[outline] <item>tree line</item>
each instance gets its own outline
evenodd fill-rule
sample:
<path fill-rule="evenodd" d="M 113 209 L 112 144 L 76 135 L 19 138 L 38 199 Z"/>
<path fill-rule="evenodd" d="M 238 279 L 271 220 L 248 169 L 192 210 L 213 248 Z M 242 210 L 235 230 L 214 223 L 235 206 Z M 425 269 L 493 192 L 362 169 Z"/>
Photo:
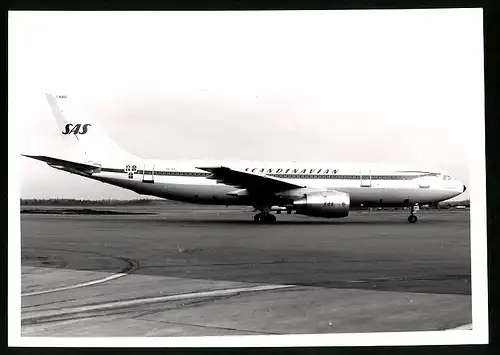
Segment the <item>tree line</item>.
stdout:
<path fill-rule="evenodd" d="M 459 206 L 470 207 L 470 201 L 468 198 L 467 200 L 455 201 L 445 201 L 438 204 L 438 209 L 442 209 L 451 208 Z"/>
<path fill-rule="evenodd" d="M 140 199 L 128 200 L 108 199 L 96 200 L 74 199 L 68 199 L 53 198 L 49 199 L 21 199 L 20 202 L 21 206 L 31 206 L 35 205 L 54 206 L 85 206 L 91 205 L 118 206 L 131 205 L 135 206 L 152 205 L 171 204 L 176 202 L 162 199 Z M 457 201 L 445 201 L 429 207 L 435 209 L 443 209 L 454 208 L 457 206 L 461 206 L 470 207 L 470 199 Z"/>
<path fill-rule="evenodd" d="M 45 205 L 46 206 L 65 206 L 69 205 L 74 206 L 97 205 L 113 206 L 120 205 L 148 205 L 164 203 L 170 203 L 169 201 L 165 200 L 144 199 L 126 200 L 110 199 L 96 200 L 74 199 L 66 199 L 52 198 L 50 199 L 21 199 L 20 202 L 21 206 Z"/>

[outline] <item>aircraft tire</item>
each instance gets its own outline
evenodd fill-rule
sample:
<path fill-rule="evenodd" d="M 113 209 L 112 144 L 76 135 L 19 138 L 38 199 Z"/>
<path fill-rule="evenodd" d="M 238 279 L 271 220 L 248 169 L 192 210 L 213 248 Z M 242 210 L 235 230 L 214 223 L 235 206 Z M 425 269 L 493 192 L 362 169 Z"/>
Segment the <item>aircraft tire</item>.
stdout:
<path fill-rule="evenodd" d="M 416 216 L 412 214 L 412 216 L 411 214 L 408 218 L 408 222 L 411 223 L 416 223 L 418 220 L 417 216 Z"/>
<path fill-rule="evenodd" d="M 276 222 L 276 218 L 274 215 L 270 214 L 259 213 L 254 216 L 254 221 L 258 223 L 269 224 L 275 223 Z"/>
<path fill-rule="evenodd" d="M 276 217 L 274 215 L 270 214 L 268 214 L 265 219 L 265 223 L 266 222 L 271 224 L 276 222 Z"/>

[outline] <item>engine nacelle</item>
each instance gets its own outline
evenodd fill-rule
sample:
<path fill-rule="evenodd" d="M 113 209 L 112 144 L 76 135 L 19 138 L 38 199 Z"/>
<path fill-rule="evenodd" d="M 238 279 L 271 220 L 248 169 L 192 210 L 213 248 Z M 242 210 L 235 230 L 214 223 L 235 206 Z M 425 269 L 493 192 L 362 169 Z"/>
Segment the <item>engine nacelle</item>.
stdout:
<path fill-rule="evenodd" d="M 338 218 L 347 217 L 349 213 L 350 203 L 350 198 L 347 193 L 339 192 L 319 192 L 307 194 L 302 198 L 293 202 L 293 208 L 297 213 L 310 216 L 332 218 Z"/>

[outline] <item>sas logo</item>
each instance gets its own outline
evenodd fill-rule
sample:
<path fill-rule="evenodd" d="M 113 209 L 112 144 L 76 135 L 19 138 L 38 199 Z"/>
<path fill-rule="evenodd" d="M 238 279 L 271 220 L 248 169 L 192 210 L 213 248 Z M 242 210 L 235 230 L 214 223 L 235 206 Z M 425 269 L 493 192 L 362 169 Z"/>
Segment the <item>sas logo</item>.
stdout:
<path fill-rule="evenodd" d="M 87 133 L 89 125 L 90 126 L 92 125 L 90 124 L 75 124 L 77 125 L 70 124 L 66 124 L 65 129 L 65 131 L 61 132 L 64 135 L 73 134 L 77 135 L 79 134 L 83 135 Z"/>

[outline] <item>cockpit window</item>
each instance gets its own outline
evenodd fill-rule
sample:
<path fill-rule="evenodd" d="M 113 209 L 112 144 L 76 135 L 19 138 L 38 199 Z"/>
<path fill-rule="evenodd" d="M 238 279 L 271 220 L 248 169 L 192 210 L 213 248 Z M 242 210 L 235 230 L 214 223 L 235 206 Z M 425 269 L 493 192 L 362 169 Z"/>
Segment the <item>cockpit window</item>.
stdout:
<path fill-rule="evenodd" d="M 451 177 L 448 175 L 443 175 L 443 180 L 451 180 Z"/>

